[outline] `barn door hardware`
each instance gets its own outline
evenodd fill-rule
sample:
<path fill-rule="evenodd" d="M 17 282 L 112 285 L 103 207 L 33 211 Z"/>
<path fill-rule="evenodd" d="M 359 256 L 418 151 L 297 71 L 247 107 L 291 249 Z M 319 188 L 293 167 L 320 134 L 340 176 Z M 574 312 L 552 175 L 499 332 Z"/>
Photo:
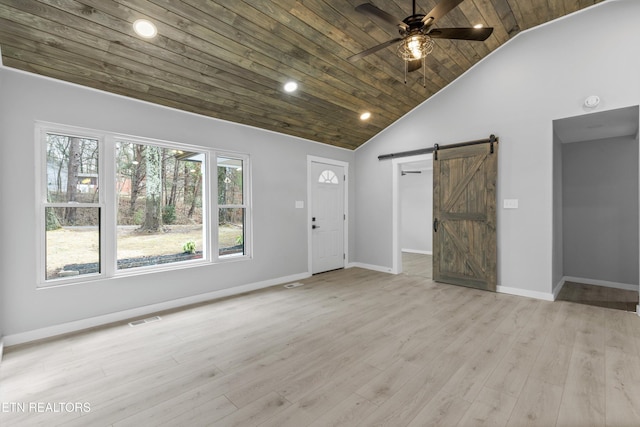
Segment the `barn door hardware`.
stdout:
<path fill-rule="evenodd" d="M 492 155 L 495 151 L 493 144 L 499 142 L 499 138 L 492 134 L 489 138 L 452 144 L 441 146 L 435 143 L 433 147 L 420 149 L 381 155 L 377 156 L 380 161 L 396 158 L 415 156 L 425 154 L 429 154 L 433 153 L 434 157 L 434 161 L 438 159 L 437 155 L 437 151 L 447 149 L 487 143 L 490 143 L 490 152 Z"/>

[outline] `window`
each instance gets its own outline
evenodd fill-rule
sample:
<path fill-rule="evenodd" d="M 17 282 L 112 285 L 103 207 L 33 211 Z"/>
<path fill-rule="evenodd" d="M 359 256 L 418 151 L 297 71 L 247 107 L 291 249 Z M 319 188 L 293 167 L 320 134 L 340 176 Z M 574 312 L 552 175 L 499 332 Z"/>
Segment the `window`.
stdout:
<path fill-rule="evenodd" d="M 324 170 L 320 175 L 318 179 L 319 184 L 320 183 L 329 184 L 339 184 L 339 180 L 336 174 L 331 170 Z"/>
<path fill-rule="evenodd" d="M 99 176 L 100 144 L 97 138 L 67 134 L 48 133 L 44 134 L 46 154 L 46 176 L 44 212 L 45 248 L 45 279 L 51 279 L 98 274 L 102 271 L 101 256 L 101 217 L 102 213 L 101 196 L 99 192 Z"/>
<path fill-rule="evenodd" d="M 91 280 L 119 275 L 246 258 L 250 257 L 250 200 L 248 156 L 235 153 L 221 153 L 204 148 L 67 127 L 38 124 L 38 151 L 43 158 L 39 193 L 42 201 L 37 227 L 42 228 L 40 282 L 43 286 Z M 218 233 L 208 233 L 211 223 L 217 224 Z M 208 164 L 209 159 L 216 160 L 215 169 Z"/>
<path fill-rule="evenodd" d="M 245 222 L 247 207 L 247 195 L 244 188 L 245 176 L 244 158 L 225 156 L 217 156 L 217 163 L 218 218 L 218 252 L 220 257 L 245 255 Z"/>
<path fill-rule="evenodd" d="M 203 182 L 205 157 L 204 153 L 119 140 L 116 143 L 116 181 L 117 231 L 116 238 L 117 270 L 136 268 L 203 258 L 204 238 Z"/>

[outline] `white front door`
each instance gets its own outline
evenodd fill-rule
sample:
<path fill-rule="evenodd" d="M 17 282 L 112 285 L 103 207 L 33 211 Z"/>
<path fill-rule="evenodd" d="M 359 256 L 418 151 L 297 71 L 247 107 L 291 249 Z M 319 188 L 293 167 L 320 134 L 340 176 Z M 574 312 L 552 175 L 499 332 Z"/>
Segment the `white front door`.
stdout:
<path fill-rule="evenodd" d="M 344 168 L 341 166 L 312 162 L 311 183 L 312 195 L 311 199 L 312 249 L 312 274 L 319 273 L 344 267 L 345 260 L 344 247 L 344 224 L 345 220 L 344 199 Z"/>

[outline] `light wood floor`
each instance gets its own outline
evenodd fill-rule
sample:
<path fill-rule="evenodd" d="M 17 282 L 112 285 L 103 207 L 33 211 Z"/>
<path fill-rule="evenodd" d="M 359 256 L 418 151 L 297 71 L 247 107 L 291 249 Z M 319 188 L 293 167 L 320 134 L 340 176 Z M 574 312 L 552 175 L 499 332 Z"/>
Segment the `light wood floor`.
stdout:
<path fill-rule="evenodd" d="M 432 272 L 432 255 L 402 252 L 402 259 L 403 273 L 407 275 L 418 276 L 430 279 L 433 277 Z"/>
<path fill-rule="evenodd" d="M 0 368 L 1 426 L 257 426 L 517 426 L 640 426 L 640 316 L 621 311 L 566 302 L 548 302 L 434 283 L 419 276 L 383 274 L 355 268 L 318 275 L 304 281 L 305 285 L 288 290 L 281 286 L 161 315 L 163 320 L 134 327 L 122 324 L 26 346 L 8 348 Z M 8 411 L 7 402 L 87 402 L 91 409 L 86 413 L 24 413 Z"/>

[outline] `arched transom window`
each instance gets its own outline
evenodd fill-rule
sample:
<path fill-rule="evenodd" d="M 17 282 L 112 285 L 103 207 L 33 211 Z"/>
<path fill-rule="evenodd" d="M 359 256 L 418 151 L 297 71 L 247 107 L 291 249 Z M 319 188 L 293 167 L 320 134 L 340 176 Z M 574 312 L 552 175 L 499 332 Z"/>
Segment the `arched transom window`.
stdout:
<path fill-rule="evenodd" d="M 324 170 L 320 175 L 318 181 L 318 182 L 328 184 L 339 184 L 339 180 L 336 174 L 331 170 Z"/>

